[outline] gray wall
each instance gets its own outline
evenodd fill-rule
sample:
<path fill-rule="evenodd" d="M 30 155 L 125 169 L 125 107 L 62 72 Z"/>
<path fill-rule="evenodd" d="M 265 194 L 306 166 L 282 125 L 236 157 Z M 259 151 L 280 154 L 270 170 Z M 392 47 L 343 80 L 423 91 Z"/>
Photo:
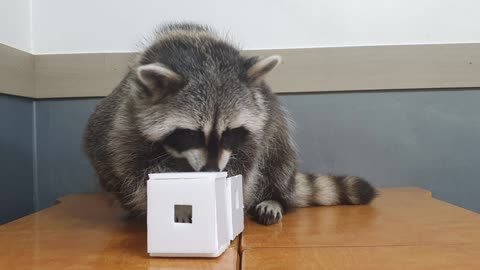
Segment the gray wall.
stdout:
<path fill-rule="evenodd" d="M 33 212 L 34 208 L 33 163 L 33 110 L 32 100 L 4 95 L 0 95 L 0 182 L 1 186 L 0 191 L 0 224 L 4 223 Z"/>
<path fill-rule="evenodd" d="M 295 136 L 301 153 L 301 169 L 310 171 L 360 175 L 368 179 L 377 186 L 419 186 L 431 190 L 436 197 L 475 211 L 480 212 L 480 169 L 476 165 L 480 160 L 480 90 L 452 90 L 448 91 L 367 92 L 282 95 L 282 99 L 297 125 Z M 80 150 L 80 137 L 87 119 L 99 99 L 68 99 L 64 100 L 37 100 L 38 165 L 39 207 L 46 207 L 52 204 L 57 197 L 74 192 L 90 192 L 97 189 L 94 173 Z"/>
<path fill-rule="evenodd" d="M 93 170 L 84 155 L 81 149 L 81 140 L 84 128 L 89 117 L 99 99 L 59 99 L 57 100 L 37 100 L 36 102 L 38 175 L 37 173 L 38 189 L 38 208 L 41 209 L 52 205 L 56 199 L 66 194 L 84 192 L 93 192 L 99 189 L 95 180 L 95 175 Z"/>
<path fill-rule="evenodd" d="M 455 91 L 345 93 L 286 96 L 282 98 L 297 124 L 296 136 L 302 159 L 301 169 L 346 174 L 361 175 L 379 186 L 418 186 L 431 190 L 435 197 L 464 207 L 474 211 L 480 212 L 480 134 L 480 91 L 470 90 L 466 91 L 454 90 Z"/>
<path fill-rule="evenodd" d="M 301 154 L 301 169 L 306 171 L 361 175 L 378 186 L 419 186 L 431 190 L 436 197 L 480 213 L 480 170 L 477 165 L 480 160 L 480 90 L 452 90 L 446 91 L 367 92 L 282 95 L 281 98 L 296 123 L 295 137 Z M 71 193 L 92 192 L 99 190 L 93 171 L 81 150 L 81 137 L 88 117 L 99 100 L 98 98 L 78 99 L 32 100 L 0 95 L 0 180 L 2 184 L 0 191 L 0 224 L 30 213 L 35 209 L 41 209 L 52 205 L 58 197 Z M 37 142 L 35 152 L 32 141 L 34 133 Z"/>

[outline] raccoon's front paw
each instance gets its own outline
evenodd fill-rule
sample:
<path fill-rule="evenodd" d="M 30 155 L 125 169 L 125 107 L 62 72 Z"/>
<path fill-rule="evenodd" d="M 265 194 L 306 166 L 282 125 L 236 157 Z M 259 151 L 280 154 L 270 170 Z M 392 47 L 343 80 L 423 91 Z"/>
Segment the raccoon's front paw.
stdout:
<path fill-rule="evenodd" d="M 180 223 L 192 223 L 192 210 L 191 206 L 183 205 L 175 205 L 175 222 Z"/>
<path fill-rule="evenodd" d="M 255 211 L 253 216 L 256 221 L 261 224 L 266 225 L 271 225 L 277 223 L 281 220 L 283 210 L 281 205 L 279 202 L 272 200 L 267 200 L 260 203 L 255 207 Z"/>

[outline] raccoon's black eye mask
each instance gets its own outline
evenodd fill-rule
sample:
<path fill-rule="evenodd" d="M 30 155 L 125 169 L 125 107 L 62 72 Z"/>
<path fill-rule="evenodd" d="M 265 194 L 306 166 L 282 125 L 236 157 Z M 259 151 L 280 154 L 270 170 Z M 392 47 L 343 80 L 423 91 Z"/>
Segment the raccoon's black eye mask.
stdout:
<path fill-rule="evenodd" d="M 179 152 L 182 152 L 190 149 L 199 148 L 205 146 L 205 136 L 201 130 L 181 129 L 177 129 L 165 138 L 163 143 Z M 220 145 L 226 149 L 233 150 L 239 147 L 243 143 L 248 139 L 249 132 L 246 128 L 242 127 L 232 129 L 228 129 L 224 131 L 221 137 L 220 141 L 211 142 L 216 145 Z"/>
<path fill-rule="evenodd" d="M 249 136 L 249 132 L 246 128 L 242 127 L 238 127 L 238 128 L 231 129 L 227 129 L 222 135 L 222 137 L 221 142 L 223 147 L 232 150 L 238 147 L 247 140 L 248 134 Z"/>
<path fill-rule="evenodd" d="M 205 138 L 203 132 L 199 130 L 183 129 L 177 129 L 167 137 L 164 141 L 164 143 L 179 152 L 182 152 L 190 149 L 203 147 L 205 143 Z"/>

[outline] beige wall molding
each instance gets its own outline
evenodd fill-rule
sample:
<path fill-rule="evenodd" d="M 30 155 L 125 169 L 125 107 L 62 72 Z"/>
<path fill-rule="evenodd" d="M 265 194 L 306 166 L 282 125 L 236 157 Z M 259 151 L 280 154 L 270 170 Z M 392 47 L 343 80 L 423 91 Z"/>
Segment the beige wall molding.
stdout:
<path fill-rule="evenodd" d="M 28 97 L 36 97 L 34 81 L 34 56 L 26 52 L 1 44 L 0 45 L 0 93 Z"/>
<path fill-rule="evenodd" d="M 265 50 L 255 50 L 245 51 L 245 55 L 259 55 L 263 56 L 278 54 L 284 58 L 283 64 L 270 75 L 269 81 L 274 91 L 281 93 L 339 91 L 458 88 L 480 87 L 480 43 L 465 44 L 409 45 L 348 47 Z M 135 57 L 136 53 L 112 53 L 32 55 L 1 44 L 0 49 L 0 92 L 9 94 L 39 98 L 90 97 L 105 96 L 119 83 L 127 69 L 129 61 Z"/>
<path fill-rule="evenodd" d="M 128 65 L 131 59 L 135 57 L 135 53 L 94 53 L 90 54 L 70 54 L 48 55 L 35 55 L 35 88 L 37 92 L 37 98 L 79 97 L 89 97 L 104 96 L 108 95 L 121 80 L 128 70 Z"/>

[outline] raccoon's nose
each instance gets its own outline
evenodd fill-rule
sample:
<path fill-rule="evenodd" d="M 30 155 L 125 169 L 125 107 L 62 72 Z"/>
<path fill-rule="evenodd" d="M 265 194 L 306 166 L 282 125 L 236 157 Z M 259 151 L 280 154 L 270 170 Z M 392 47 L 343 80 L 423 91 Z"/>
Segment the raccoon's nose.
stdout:
<path fill-rule="evenodd" d="M 220 171 L 217 165 L 205 165 L 207 166 L 203 166 L 200 171 L 203 172 L 218 172 Z"/>

